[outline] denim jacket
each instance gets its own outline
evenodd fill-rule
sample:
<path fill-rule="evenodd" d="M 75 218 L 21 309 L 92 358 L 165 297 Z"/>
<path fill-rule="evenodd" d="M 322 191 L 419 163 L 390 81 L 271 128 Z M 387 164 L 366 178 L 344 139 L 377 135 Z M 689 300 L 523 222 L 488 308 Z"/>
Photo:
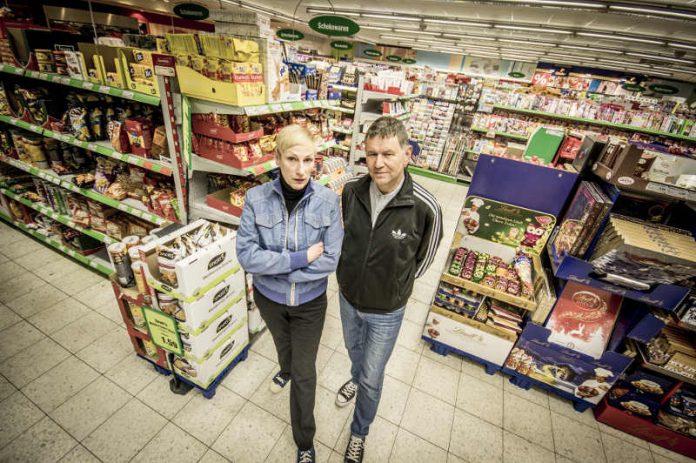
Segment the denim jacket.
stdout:
<path fill-rule="evenodd" d="M 310 180 L 305 193 L 292 212 L 288 214 L 279 179 L 250 189 L 247 193 L 236 240 L 236 249 L 238 260 L 245 271 L 252 274 L 255 288 L 268 298 L 279 304 L 295 306 L 311 301 L 326 291 L 328 277 L 337 267 L 342 245 L 343 231 L 341 219 L 340 198 L 333 191 Z M 308 264 L 307 248 L 319 242 L 324 242 L 324 254 L 314 261 Z"/>

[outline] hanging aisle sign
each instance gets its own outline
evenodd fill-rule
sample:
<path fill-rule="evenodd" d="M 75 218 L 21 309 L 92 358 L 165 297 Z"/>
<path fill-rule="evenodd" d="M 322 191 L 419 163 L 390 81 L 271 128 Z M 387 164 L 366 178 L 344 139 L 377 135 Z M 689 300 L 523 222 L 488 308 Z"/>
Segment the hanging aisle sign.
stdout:
<path fill-rule="evenodd" d="M 344 41 L 339 41 L 332 41 L 330 44 L 332 48 L 339 50 L 350 50 L 354 47 L 351 43 Z"/>
<path fill-rule="evenodd" d="M 372 57 L 378 57 L 382 56 L 382 53 L 379 51 L 375 49 L 365 49 L 363 52 L 364 55 Z"/>
<path fill-rule="evenodd" d="M 648 87 L 648 88 L 656 93 L 664 94 L 667 95 L 671 95 L 675 94 L 679 92 L 679 89 L 673 86 L 661 84 L 653 84 Z"/>
<path fill-rule="evenodd" d="M 514 71 L 516 72 L 510 72 L 509 71 L 508 76 L 515 78 L 521 78 L 525 77 L 525 74 L 521 72 L 518 72 Z"/>
<path fill-rule="evenodd" d="M 636 84 L 625 84 L 621 87 L 625 90 L 632 92 L 645 92 L 646 88 L 640 85 Z"/>
<path fill-rule="evenodd" d="M 308 23 L 311 29 L 319 33 L 331 36 L 351 36 L 359 32 L 360 26 L 349 18 L 331 15 L 325 15 L 312 18 Z"/>
<path fill-rule="evenodd" d="M 407 64 L 415 64 L 417 60 L 409 58 L 406 58 L 402 60 L 402 63 Z"/>
<path fill-rule="evenodd" d="M 276 36 L 281 39 L 289 41 L 296 41 L 304 39 L 304 34 L 297 30 L 289 28 L 283 28 L 285 29 L 280 29 L 276 32 Z"/>
<path fill-rule="evenodd" d="M 154 344 L 161 348 L 179 355 L 183 355 L 183 347 L 181 341 L 177 323 L 175 318 L 158 310 L 152 309 L 148 307 L 141 307 L 151 339 Z"/>
<path fill-rule="evenodd" d="M 401 57 L 396 55 L 389 55 L 385 57 L 387 60 L 393 62 L 397 62 L 401 61 Z"/>
<path fill-rule="evenodd" d="M 205 7 L 201 5 L 193 3 L 182 3 L 174 6 L 173 11 L 176 15 L 184 19 L 193 20 L 203 20 L 209 18 L 209 10 Z"/>

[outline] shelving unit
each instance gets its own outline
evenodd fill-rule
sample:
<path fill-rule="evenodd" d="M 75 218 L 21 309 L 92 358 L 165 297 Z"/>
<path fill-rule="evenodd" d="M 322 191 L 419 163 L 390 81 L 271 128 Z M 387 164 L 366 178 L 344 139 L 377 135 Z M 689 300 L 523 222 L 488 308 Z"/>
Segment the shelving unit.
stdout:
<path fill-rule="evenodd" d="M 522 141 L 527 141 L 529 137 L 525 135 L 511 134 L 511 133 L 492 131 L 488 129 L 476 127 L 473 127 L 469 130 L 477 132 L 488 134 L 492 132 L 497 136 L 499 136 L 517 140 Z"/>

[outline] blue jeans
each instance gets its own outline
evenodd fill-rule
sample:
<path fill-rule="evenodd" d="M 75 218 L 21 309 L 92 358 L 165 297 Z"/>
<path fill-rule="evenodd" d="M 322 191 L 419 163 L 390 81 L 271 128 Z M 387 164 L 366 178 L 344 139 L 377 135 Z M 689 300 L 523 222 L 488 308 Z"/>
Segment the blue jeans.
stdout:
<path fill-rule="evenodd" d="M 381 396 L 386 365 L 391 355 L 396 342 L 405 312 L 405 306 L 391 312 L 383 313 L 371 313 L 361 312 L 354 308 L 343 296 L 339 290 L 339 297 L 342 325 L 345 345 L 352 363 L 351 372 L 352 380 L 358 387 L 354 415 L 351 427 L 351 434 L 363 438 L 368 435 L 369 428 L 375 417 Z"/>

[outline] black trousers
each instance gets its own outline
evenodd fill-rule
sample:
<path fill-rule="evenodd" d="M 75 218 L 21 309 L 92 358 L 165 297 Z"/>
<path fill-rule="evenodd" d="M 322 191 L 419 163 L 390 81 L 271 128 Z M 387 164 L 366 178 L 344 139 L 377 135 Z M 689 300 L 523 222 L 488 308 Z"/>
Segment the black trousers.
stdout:
<path fill-rule="evenodd" d="M 254 299 L 273 338 L 278 356 L 281 374 L 286 378 L 290 378 L 290 411 L 293 436 L 298 449 L 307 450 L 313 447 L 313 441 L 316 430 L 314 411 L 317 376 L 316 369 L 316 359 L 326 314 L 327 302 L 326 293 L 309 302 L 293 307 L 277 303 L 267 298 L 255 288 Z"/>

